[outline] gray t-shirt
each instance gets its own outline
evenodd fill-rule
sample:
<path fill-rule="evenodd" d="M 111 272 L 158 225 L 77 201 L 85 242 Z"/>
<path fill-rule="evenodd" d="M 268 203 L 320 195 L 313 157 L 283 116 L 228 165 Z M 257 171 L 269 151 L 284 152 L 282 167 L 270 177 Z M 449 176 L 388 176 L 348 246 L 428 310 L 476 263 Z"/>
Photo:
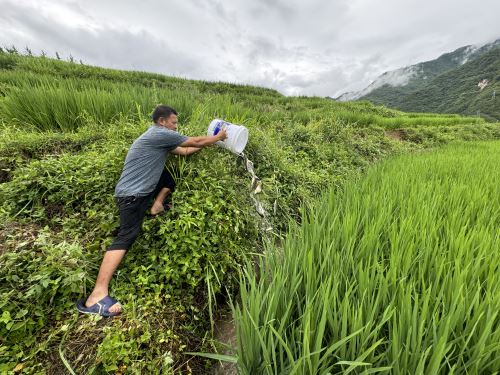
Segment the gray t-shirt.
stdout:
<path fill-rule="evenodd" d="M 150 128 L 134 141 L 126 157 L 124 167 L 120 178 L 115 189 L 115 197 L 132 196 L 145 196 L 152 192 L 155 188 L 161 176 L 168 153 L 188 139 L 189 138 L 176 132 L 153 124 Z"/>

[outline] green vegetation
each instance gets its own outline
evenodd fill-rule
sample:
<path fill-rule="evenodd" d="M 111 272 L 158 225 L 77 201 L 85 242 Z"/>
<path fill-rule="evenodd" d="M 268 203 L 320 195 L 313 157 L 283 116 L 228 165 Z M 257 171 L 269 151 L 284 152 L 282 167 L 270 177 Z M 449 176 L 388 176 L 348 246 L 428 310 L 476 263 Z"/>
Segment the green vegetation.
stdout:
<path fill-rule="evenodd" d="M 500 91 L 500 47 L 499 47 L 474 60 L 438 77 L 421 89 L 407 96 L 398 108 L 409 111 L 430 111 L 435 112 L 458 113 L 470 115 L 480 115 L 492 121 L 500 121 L 500 99 L 497 95 Z M 477 85 L 482 79 L 486 79 L 490 82 L 482 91 Z"/>
<path fill-rule="evenodd" d="M 408 77 L 408 81 L 405 85 L 399 86 L 393 86 L 386 84 L 372 91 L 361 99 L 372 101 L 392 107 L 399 108 L 405 101 L 406 96 L 424 87 L 436 77 L 460 67 L 464 61 L 472 61 L 486 53 L 491 49 L 500 46 L 500 39 L 492 43 L 487 44 L 477 49 L 472 46 L 467 46 L 459 48 L 452 52 L 443 54 L 436 59 L 401 68 L 395 71 L 400 74 L 406 74 L 411 73 Z M 377 79 L 385 79 L 389 73 L 385 73 Z"/>
<path fill-rule="evenodd" d="M 480 119 L 447 115 L 409 114 L 364 102 L 343 104 L 328 99 L 285 97 L 273 90 L 250 86 L 187 80 L 140 72 L 124 72 L 41 58 L 0 53 L 0 373 L 12 371 L 31 373 L 65 373 L 70 367 L 77 373 L 205 373 L 212 362 L 184 353 L 220 349 L 210 336 L 219 310 L 227 309 L 227 299 L 238 300 L 240 273 L 255 254 L 263 254 L 263 241 L 281 242 L 291 223 L 301 222 L 303 207 L 312 206 L 326 189 L 343 187 L 345 182 L 385 156 L 433 147 L 457 140 L 500 139 L 500 127 Z M 106 246 L 111 242 L 119 220 L 112 195 L 128 149 L 134 139 L 148 127 L 150 111 L 159 103 L 169 104 L 180 111 L 180 132 L 187 135 L 203 135 L 213 117 L 248 126 L 250 137 L 245 153 L 255 164 L 256 174 L 262 179 L 263 191 L 259 196 L 273 230 L 268 233 L 249 196 L 251 180 L 239 158 L 215 146 L 188 158 L 172 156 L 167 163 L 178 179 L 178 187 L 172 197 L 173 207 L 166 216 L 146 219 L 142 233 L 112 281 L 111 293 L 124 304 L 125 313 L 117 319 L 100 319 L 76 314 L 74 303 L 90 291 Z M 388 130 L 397 133 L 401 141 L 387 137 Z"/>
<path fill-rule="evenodd" d="M 378 164 L 363 178 L 346 183 L 344 187 L 328 194 L 303 217 L 301 227 L 294 225 L 282 248 L 270 245 L 259 263 L 258 272 L 249 266 L 241 290 L 241 304 L 236 311 L 239 342 L 238 356 L 243 374 L 316 374 L 357 372 L 403 374 L 494 373 L 500 371 L 500 283 L 498 270 L 500 266 L 500 234 L 497 229 L 500 222 L 500 169 L 500 142 L 452 146 L 437 152 L 403 156 Z"/>
<path fill-rule="evenodd" d="M 407 85 L 399 87 L 385 85 L 365 95 L 362 99 L 405 111 L 418 112 L 458 113 L 466 115 L 479 115 L 490 121 L 500 121 L 500 100 L 498 96 L 500 89 L 500 46 L 486 52 L 462 65 L 457 64 L 459 60 L 451 58 L 446 60 L 455 61 L 455 65 L 452 69 L 447 63 L 438 68 L 434 67 L 444 55 L 439 59 L 432 62 L 433 70 L 428 66 L 431 62 L 415 66 L 422 70 L 421 74 L 410 80 Z M 484 89 L 480 90 L 477 84 L 484 79 L 488 79 L 489 83 Z M 433 74 L 434 70 L 440 74 Z M 423 79 L 424 74 L 427 78 Z"/>

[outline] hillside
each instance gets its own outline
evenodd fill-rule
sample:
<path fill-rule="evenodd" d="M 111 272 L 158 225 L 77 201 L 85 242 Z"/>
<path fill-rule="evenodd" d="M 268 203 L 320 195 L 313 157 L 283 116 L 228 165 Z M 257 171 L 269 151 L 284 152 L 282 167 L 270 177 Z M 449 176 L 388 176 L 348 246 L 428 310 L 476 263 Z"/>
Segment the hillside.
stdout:
<path fill-rule="evenodd" d="M 231 301 L 240 301 L 245 276 L 257 261 L 265 258 L 269 244 L 280 245 L 291 227 L 304 221 L 304 214 L 327 189 L 339 189 L 380 160 L 394 155 L 432 148 L 458 141 L 500 139 L 500 127 L 481 118 L 427 113 L 410 114 L 365 102 L 342 103 L 322 98 L 287 97 L 266 88 L 216 82 L 196 81 L 140 72 L 126 72 L 37 57 L 0 52 L 0 373 L 98 373 L 207 374 L 214 362 L 191 352 L 221 352 L 225 349 L 212 335 L 222 313 L 228 312 Z M 160 103 L 171 105 L 179 111 L 179 132 L 189 136 L 204 135 L 214 117 L 246 126 L 251 134 L 245 152 L 262 184 L 262 193 L 252 194 L 253 181 L 242 158 L 215 146 L 188 157 L 171 155 L 166 166 L 173 171 L 178 186 L 172 197 L 173 208 L 165 215 L 145 219 L 140 236 L 113 277 L 110 293 L 123 304 L 124 314 L 112 319 L 79 315 L 74 303 L 91 291 L 104 252 L 117 230 L 118 214 L 112 194 L 132 142 L 151 125 L 151 111 Z M 266 213 L 256 209 L 256 199 Z M 346 357 L 341 360 L 356 361 L 356 357 Z"/>
<path fill-rule="evenodd" d="M 380 76 L 371 84 L 361 91 L 345 93 L 335 99 L 342 101 L 364 99 L 391 107 L 397 108 L 404 100 L 404 96 L 423 87 L 430 82 L 436 77 L 475 59 L 495 48 L 500 47 L 500 39 L 479 47 L 470 45 L 459 48 L 452 52 L 443 54 L 436 59 L 401 68 L 384 73 Z"/>
<path fill-rule="evenodd" d="M 479 114 L 492 121 L 500 120 L 500 78 L 500 48 L 496 48 L 474 60 L 439 76 L 420 89 L 406 96 L 397 107 L 402 110 L 414 112 L 428 111 L 442 113 L 458 113 L 472 115 Z M 487 79 L 487 85 L 483 88 L 478 87 L 478 83 Z"/>

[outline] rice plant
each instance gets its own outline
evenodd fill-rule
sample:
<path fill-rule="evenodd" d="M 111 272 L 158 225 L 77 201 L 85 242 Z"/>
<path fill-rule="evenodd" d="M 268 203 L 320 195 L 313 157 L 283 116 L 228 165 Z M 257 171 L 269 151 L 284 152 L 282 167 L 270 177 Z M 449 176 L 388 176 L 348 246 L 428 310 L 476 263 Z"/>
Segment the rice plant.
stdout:
<path fill-rule="evenodd" d="M 500 253 L 500 186 L 500 141 L 452 146 L 432 153 L 402 156 L 377 165 L 362 179 L 346 184 L 342 190 L 329 192 L 318 205 L 303 215 L 301 227 L 294 225 L 282 247 L 270 245 L 256 268 L 249 265 L 241 281 L 241 302 L 235 309 L 238 339 L 238 363 L 243 374 L 292 374 L 381 373 L 404 374 L 494 373 L 500 371 Z"/>
<path fill-rule="evenodd" d="M 177 93 L 169 90 L 154 90 L 123 84 L 100 84 L 95 82 L 85 87 L 80 87 L 78 82 L 69 80 L 58 82 L 54 81 L 40 82 L 34 85 L 29 82 L 10 90 L 3 103 L 5 114 L 4 116 L 14 122 L 22 123 L 43 131 L 54 130 L 73 131 L 86 123 L 90 119 L 96 122 L 109 123 L 121 116 L 137 119 L 138 114 L 149 115 L 152 109 L 159 103 L 168 103 L 176 108 L 183 118 L 189 118 L 192 108 L 196 102 L 195 96 L 190 92 Z"/>

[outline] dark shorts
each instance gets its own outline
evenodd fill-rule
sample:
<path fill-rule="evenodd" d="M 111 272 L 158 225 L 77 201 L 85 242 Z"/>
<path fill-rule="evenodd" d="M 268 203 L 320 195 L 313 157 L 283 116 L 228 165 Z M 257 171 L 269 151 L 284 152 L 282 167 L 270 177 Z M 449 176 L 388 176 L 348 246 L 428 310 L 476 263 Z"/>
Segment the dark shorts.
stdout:
<path fill-rule="evenodd" d="M 167 187 L 173 192 L 175 188 L 175 182 L 169 172 L 165 169 L 162 173 L 161 177 L 154 191 L 145 196 L 134 196 L 114 197 L 119 210 L 120 220 L 120 226 L 117 235 L 107 250 L 128 250 L 135 241 L 140 231 L 146 212 L 155 198 L 162 188 Z"/>

